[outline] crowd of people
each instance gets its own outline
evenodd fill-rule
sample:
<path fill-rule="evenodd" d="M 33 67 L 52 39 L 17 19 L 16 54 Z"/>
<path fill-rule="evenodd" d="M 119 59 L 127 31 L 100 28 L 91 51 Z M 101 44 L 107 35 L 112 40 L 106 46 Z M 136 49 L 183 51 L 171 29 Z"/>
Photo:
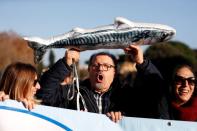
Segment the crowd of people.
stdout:
<path fill-rule="evenodd" d="M 135 66 L 134 73 L 130 71 L 127 75 L 132 75 L 132 77 L 121 77 L 121 73 L 119 73 L 117 65 L 118 65 L 116 57 L 108 52 L 101 52 L 91 55 L 88 66 L 88 78 L 84 80 L 78 81 L 79 80 L 76 76 L 76 67 L 75 63 L 80 60 L 80 51 L 73 49 L 67 50 L 64 57 L 58 60 L 50 69 L 43 73 L 38 83 L 38 76 L 36 70 L 32 65 L 19 62 L 9 65 L 5 70 L 0 82 L 0 100 L 3 101 L 9 98 L 15 100 L 22 102 L 29 110 L 33 109 L 36 104 L 40 104 L 45 105 L 69 109 L 84 111 L 102 114 L 106 114 L 112 121 L 117 122 L 124 116 L 149 118 L 178 120 L 197 121 L 197 98 L 195 95 L 196 91 L 196 78 L 191 66 L 186 64 L 178 65 L 175 69 L 170 80 L 170 84 L 165 83 L 165 81 L 160 72 L 149 59 L 144 58 L 142 49 L 133 42 L 130 46 L 124 49 L 125 54 L 132 58 Z"/>

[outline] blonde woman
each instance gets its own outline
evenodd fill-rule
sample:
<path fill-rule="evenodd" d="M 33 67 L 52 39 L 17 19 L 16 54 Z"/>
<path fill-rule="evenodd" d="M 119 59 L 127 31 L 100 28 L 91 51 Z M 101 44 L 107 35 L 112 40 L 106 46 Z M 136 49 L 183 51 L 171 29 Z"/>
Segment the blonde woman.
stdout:
<path fill-rule="evenodd" d="M 0 100 L 4 100 L 9 98 L 15 100 L 23 102 L 24 106 L 30 110 L 33 109 L 37 101 L 34 97 L 38 89 L 40 89 L 40 86 L 38 82 L 38 78 L 36 69 L 32 65 L 19 62 L 11 64 L 5 69 L 5 70 L 0 83 Z"/>

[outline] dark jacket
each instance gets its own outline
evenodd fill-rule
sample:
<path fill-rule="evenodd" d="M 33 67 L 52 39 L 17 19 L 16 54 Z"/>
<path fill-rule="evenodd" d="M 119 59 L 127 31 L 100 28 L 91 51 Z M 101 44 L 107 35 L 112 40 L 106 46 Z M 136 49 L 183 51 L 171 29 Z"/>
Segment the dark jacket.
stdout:
<path fill-rule="evenodd" d="M 161 110 L 161 108 L 166 107 L 165 98 L 160 95 L 162 91 L 162 85 L 161 87 L 162 77 L 158 71 L 152 63 L 148 59 L 142 64 L 137 66 L 138 72 L 136 80 L 132 86 L 126 84 L 122 85 L 120 81 L 118 81 L 118 77 L 116 77 L 112 85 L 112 88 L 107 92 L 107 109 L 103 113 L 113 110 L 114 111 L 121 111 L 125 113 L 125 115 L 130 116 L 144 117 L 155 118 L 167 118 L 168 116 L 167 109 Z M 76 97 L 72 100 L 68 100 L 68 96 L 70 96 L 70 92 L 67 91 L 72 87 L 68 85 L 64 86 L 60 85 L 64 78 L 71 70 L 63 60 L 64 59 L 59 59 L 54 66 L 42 75 L 40 83 L 42 88 L 38 91 L 37 96 L 38 98 L 42 99 L 42 103 L 46 105 L 71 109 L 76 109 Z M 98 113 L 98 108 L 94 97 L 93 95 L 95 91 L 91 90 L 89 81 L 88 79 L 80 83 L 80 92 L 84 99 L 87 106 L 89 112 L 93 112 Z M 163 102 L 160 101 L 164 98 Z M 83 107 L 80 108 L 83 110 Z"/>
<path fill-rule="evenodd" d="M 118 92 L 117 97 L 123 99 L 117 103 L 116 104 L 116 109 L 119 108 L 121 109 L 118 109 L 125 113 L 126 116 L 137 117 L 150 118 L 154 118 L 169 119 L 169 109 L 168 102 L 166 96 L 166 91 L 163 78 L 160 73 L 154 65 L 152 64 L 150 60 L 146 60 L 143 64 L 135 66 L 137 67 L 137 75 L 132 85 L 126 84 L 123 85 L 125 86 L 121 86 L 121 83 L 119 83 L 121 88 Z"/>

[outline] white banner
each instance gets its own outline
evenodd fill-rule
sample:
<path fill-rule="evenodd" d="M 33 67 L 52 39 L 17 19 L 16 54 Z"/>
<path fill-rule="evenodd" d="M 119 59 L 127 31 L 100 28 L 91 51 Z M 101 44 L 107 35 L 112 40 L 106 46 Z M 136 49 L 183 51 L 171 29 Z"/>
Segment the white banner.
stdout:
<path fill-rule="evenodd" d="M 37 104 L 36 108 L 31 111 L 29 111 L 23 107 L 22 103 L 16 101 L 8 100 L 4 102 L 0 102 L 0 131 L 197 131 L 197 122 L 191 122 L 175 121 L 167 120 L 147 119 L 141 118 L 125 117 L 118 123 L 112 122 L 109 118 L 104 115 L 93 113 L 84 112 L 65 109 L 46 106 L 38 105 Z"/>

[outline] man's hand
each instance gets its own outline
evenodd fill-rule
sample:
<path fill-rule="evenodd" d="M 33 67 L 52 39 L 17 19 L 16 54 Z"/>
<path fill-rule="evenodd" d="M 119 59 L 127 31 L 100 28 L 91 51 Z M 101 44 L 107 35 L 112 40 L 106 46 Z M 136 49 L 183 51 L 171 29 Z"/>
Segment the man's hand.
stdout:
<path fill-rule="evenodd" d="M 79 51 L 75 49 L 68 49 L 65 54 L 65 56 L 66 62 L 69 66 L 73 64 L 73 59 L 74 61 L 74 62 L 78 62 L 80 57 L 80 51 Z"/>
<path fill-rule="evenodd" d="M 120 111 L 114 112 L 115 111 L 110 111 L 112 112 L 109 112 L 106 114 L 112 121 L 117 123 L 118 121 L 122 119 L 122 115 Z"/>
<path fill-rule="evenodd" d="M 131 56 L 135 63 L 136 62 L 138 64 L 142 64 L 144 60 L 143 56 L 143 52 L 141 48 L 140 49 L 139 45 L 131 44 L 130 46 L 124 49 L 125 53 L 129 55 L 131 55 Z"/>

